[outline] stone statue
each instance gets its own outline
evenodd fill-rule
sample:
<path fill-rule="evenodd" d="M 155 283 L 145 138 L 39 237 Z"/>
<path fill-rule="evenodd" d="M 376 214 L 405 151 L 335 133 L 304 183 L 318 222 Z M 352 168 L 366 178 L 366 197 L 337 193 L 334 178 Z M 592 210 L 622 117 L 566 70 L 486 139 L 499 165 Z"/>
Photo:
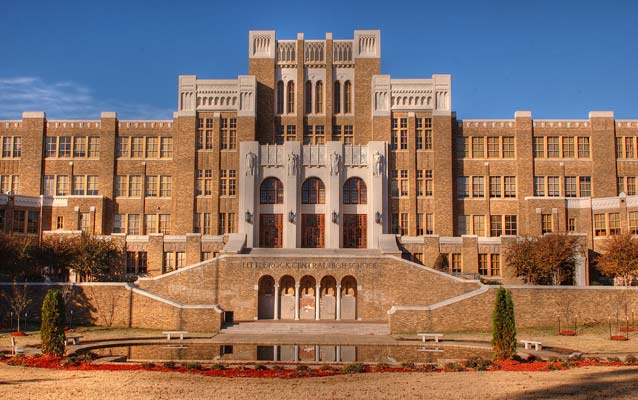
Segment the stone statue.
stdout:
<path fill-rule="evenodd" d="M 256 160 L 256 154 L 252 152 L 248 152 L 246 155 L 245 165 L 246 169 L 246 175 L 254 176 Z"/>
<path fill-rule="evenodd" d="M 341 155 L 335 152 L 334 152 L 330 154 L 330 175 L 339 175 L 340 169 Z"/>
<path fill-rule="evenodd" d="M 378 176 L 382 175 L 383 171 L 383 155 L 381 155 L 377 150 L 373 156 L 373 174 L 374 176 Z"/>
<path fill-rule="evenodd" d="M 295 176 L 297 172 L 298 166 L 298 155 L 294 154 L 295 153 L 290 153 L 288 156 L 288 176 Z"/>

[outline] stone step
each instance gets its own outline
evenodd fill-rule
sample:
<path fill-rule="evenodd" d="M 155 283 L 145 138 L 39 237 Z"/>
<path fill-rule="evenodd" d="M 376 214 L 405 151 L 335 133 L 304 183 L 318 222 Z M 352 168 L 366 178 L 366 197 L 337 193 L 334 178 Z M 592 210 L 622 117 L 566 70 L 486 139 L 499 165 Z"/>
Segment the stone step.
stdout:
<path fill-rule="evenodd" d="M 329 322 L 315 322 L 311 323 L 297 322 L 242 322 L 227 326 L 222 329 L 221 333 L 267 334 L 282 334 L 291 333 L 314 334 L 331 334 L 338 335 L 342 334 L 349 335 L 388 335 L 390 332 L 388 325 L 384 323 L 370 323 L 348 322 L 339 323 Z"/>

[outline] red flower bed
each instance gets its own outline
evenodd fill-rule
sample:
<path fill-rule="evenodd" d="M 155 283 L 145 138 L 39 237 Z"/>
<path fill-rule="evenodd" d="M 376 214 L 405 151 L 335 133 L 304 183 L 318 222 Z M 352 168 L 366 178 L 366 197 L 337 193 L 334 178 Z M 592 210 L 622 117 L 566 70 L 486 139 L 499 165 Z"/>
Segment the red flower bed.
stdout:
<path fill-rule="evenodd" d="M 10 336 L 16 337 L 20 337 L 27 336 L 27 334 L 25 332 L 21 331 L 11 332 Z"/>
<path fill-rule="evenodd" d="M 612 335 L 610 338 L 610 340 L 623 341 L 629 340 L 628 339 L 628 337 L 624 335 Z"/>
<path fill-rule="evenodd" d="M 575 336 L 577 335 L 576 331 L 570 330 L 563 330 L 559 332 L 559 335 L 566 336 Z"/>
<path fill-rule="evenodd" d="M 638 331 L 638 328 L 630 327 L 621 327 L 620 330 L 620 332 L 629 332 Z"/>

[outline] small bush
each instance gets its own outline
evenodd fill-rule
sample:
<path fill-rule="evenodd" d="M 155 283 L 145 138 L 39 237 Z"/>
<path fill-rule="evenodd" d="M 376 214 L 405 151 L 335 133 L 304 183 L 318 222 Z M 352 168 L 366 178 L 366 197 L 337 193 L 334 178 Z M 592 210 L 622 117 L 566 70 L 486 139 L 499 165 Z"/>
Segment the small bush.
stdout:
<path fill-rule="evenodd" d="M 415 369 L 416 367 L 415 363 L 413 362 L 404 362 L 401 364 L 402 368 L 409 369 Z"/>
<path fill-rule="evenodd" d="M 637 362 L 638 362 L 638 358 L 632 354 L 628 354 L 625 358 L 625 363 L 628 364 L 633 364 Z"/>
<path fill-rule="evenodd" d="M 357 373 L 361 373 L 366 372 L 367 369 L 365 365 L 360 363 L 354 363 L 348 365 L 344 367 L 343 371 L 346 373 L 350 374 Z"/>
<path fill-rule="evenodd" d="M 169 362 L 164 362 L 163 365 L 164 368 L 173 369 L 177 366 L 176 365 L 175 362 L 171 361 L 167 361 Z"/>
<path fill-rule="evenodd" d="M 41 317 L 42 321 L 41 325 L 42 353 L 50 355 L 60 356 L 64 354 L 65 348 L 65 336 L 64 332 L 65 320 L 65 307 L 63 297 L 60 291 L 51 288 L 47 293 L 42 306 L 41 313 Z"/>
<path fill-rule="evenodd" d="M 548 366 L 548 370 L 552 371 L 556 371 L 561 369 L 560 368 L 554 364 L 549 364 Z"/>
<path fill-rule="evenodd" d="M 266 366 L 261 364 L 257 364 L 256 366 L 255 364 L 255 370 L 267 370 L 270 369 Z"/>
<path fill-rule="evenodd" d="M 300 364 L 301 365 L 297 365 L 296 368 L 297 371 L 308 371 L 309 369 L 310 368 L 306 365 Z"/>
<path fill-rule="evenodd" d="M 271 368 L 274 370 L 280 371 L 285 369 L 284 368 L 284 367 L 280 365 L 275 365 Z"/>
<path fill-rule="evenodd" d="M 328 365 L 322 365 L 319 369 L 323 371 L 333 371 L 333 370 L 332 366 Z"/>
<path fill-rule="evenodd" d="M 449 362 L 451 363 L 446 363 L 444 366 L 444 371 L 449 372 L 459 372 L 464 370 L 464 369 L 459 363 L 453 362 Z"/>
<path fill-rule="evenodd" d="M 576 363 L 573 362 L 568 360 L 563 360 L 565 361 L 561 361 L 560 365 L 564 368 L 571 368 L 576 366 Z"/>
<path fill-rule="evenodd" d="M 556 357 L 554 356 L 550 356 L 552 357 L 549 357 L 548 361 L 553 362 L 557 362 L 560 360 Z"/>
<path fill-rule="evenodd" d="M 42 354 L 40 353 L 36 353 L 33 357 L 37 358 L 42 357 Z"/>
<path fill-rule="evenodd" d="M 61 366 L 65 367 L 70 366 L 76 366 L 80 365 L 80 362 L 76 359 L 78 358 L 74 357 L 70 356 L 72 357 L 67 357 L 62 360 L 61 362 Z"/>
<path fill-rule="evenodd" d="M 151 369 L 155 367 L 155 364 L 152 362 L 145 362 L 141 364 L 141 365 L 143 369 Z"/>
<path fill-rule="evenodd" d="M 619 362 L 621 361 L 620 358 L 616 357 L 607 357 L 607 361 L 610 362 Z"/>
<path fill-rule="evenodd" d="M 536 356 L 532 354 L 529 354 L 526 359 L 525 361 L 528 362 L 534 362 L 539 360 L 540 359 Z"/>
<path fill-rule="evenodd" d="M 434 364 L 425 364 L 420 368 L 425 372 L 433 372 L 437 370 L 437 366 Z"/>
<path fill-rule="evenodd" d="M 216 370 L 226 370 L 227 368 L 222 364 L 213 364 L 211 367 L 211 369 Z"/>
<path fill-rule="evenodd" d="M 199 363 L 188 363 L 186 366 L 187 370 L 201 370 L 202 368 L 201 364 Z"/>
<path fill-rule="evenodd" d="M 377 363 L 376 365 L 376 369 L 382 370 L 383 369 L 388 369 L 389 367 L 390 366 L 386 363 Z"/>

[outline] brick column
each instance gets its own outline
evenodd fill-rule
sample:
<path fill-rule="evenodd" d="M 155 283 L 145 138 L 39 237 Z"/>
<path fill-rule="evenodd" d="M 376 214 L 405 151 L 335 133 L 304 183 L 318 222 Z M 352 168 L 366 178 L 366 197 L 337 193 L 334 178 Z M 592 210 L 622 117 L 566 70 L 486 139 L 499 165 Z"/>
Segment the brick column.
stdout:
<path fill-rule="evenodd" d="M 615 144 L 615 125 L 613 112 L 595 111 L 591 111 L 589 115 L 591 130 L 591 155 L 592 161 L 596 167 L 592 169 L 592 197 L 613 197 L 617 195 Z"/>
<path fill-rule="evenodd" d="M 478 273 L 478 237 L 474 235 L 462 235 L 462 273 Z"/>
<path fill-rule="evenodd" d="M 516 173 L 518 208 L 518 231 L 519 235 L 533 234 L 533 231 L 530 226 L 535 217 L 535 210 L 529 202 L 523 199 L 527 196 L 533 196 L 534 172 L 533 145 L 533 125 L 531 112 L 527 111 L 515 111 L 515 121 Z"/>
<path fill-rule="evenodd" d="M 195 264 L 201 261 L 201 233 L 190 233 L 186 235 L 186 264 L 187 266 Z"/>
<path fill-rule="evenodd" d="M 147 247 L 147 272 L 149 276 L 160 276 L 163 272 L 163 264 L 164 258 L 163 253 L 163 239 L 164 235 L 160 233 L 154 233 L 148 235 L 149 239 Z"/>

